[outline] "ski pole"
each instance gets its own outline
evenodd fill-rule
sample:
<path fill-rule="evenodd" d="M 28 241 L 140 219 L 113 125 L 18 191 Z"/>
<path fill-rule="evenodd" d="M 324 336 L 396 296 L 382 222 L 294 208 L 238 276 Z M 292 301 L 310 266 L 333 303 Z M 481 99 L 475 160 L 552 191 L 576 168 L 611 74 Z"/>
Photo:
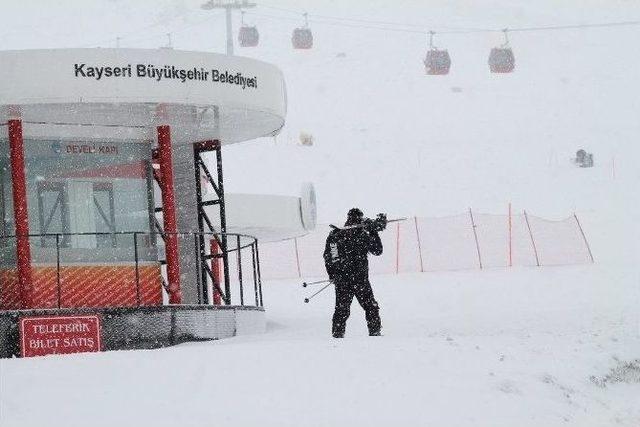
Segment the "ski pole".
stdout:
<path fill-rule="evenodd" d="M 328 284 L 323 287 L 319 290 L 309 297 L 305 298 L 304 301 L 305 303 L 309 303 L 310 299 L 314 298 L 317 295 L 334 283 L 330 282 Z"/>
<path fill-rule="evenodd" d="M 323 283 L 330 282 L 330 279 L 324 279 L 326 280 L 322 280 L 311 282 L 303 282 L 302 287 L 306 287 L 310 285 L 320 284 Z"/>

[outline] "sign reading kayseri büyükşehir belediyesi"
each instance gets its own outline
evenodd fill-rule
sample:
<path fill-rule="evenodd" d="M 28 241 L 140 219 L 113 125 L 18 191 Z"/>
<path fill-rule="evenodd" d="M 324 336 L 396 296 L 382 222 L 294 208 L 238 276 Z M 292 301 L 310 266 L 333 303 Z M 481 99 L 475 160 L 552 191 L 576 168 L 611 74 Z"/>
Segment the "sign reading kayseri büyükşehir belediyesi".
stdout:
<path fill-rule="evenodd" d="M 159 120 L 173 127 L 176 145 L 197 140 L 218 139 L 228 144 L 275 134 L 283 127 L 286 114 L 286 89 L 283 74 L 276 66 L 250 58 L 212 53 L 164 49 L 96 49 L 9 50 L 0 52 L 0 116 L 0 123 L 12 115 L 20 115 L 24 121 L 32 121 L 45 124 L 37 128 L 28 125 L 23 132 L 51 139 L 103 140 L 124 141 L 149 139 L 148 130 Z M 70 126 L 60 127 L 59 122 Z"/>
<path fill-rule="evenodd" d="M 257 76 L 247 77 L 241 72 L 231 72 L 227 70 L 211 69 L 206 69 L 202 67 L 183 68 L 172 65 L 137 64 L 115 65 L 108 66 L 100 65 L 94 65 L 83 63 L 75 63 L 73 66 L 73 73 L 76 78 L 84 78 L 93 79 L 99 81 L 105 79 L 132 78 L 152 79 L 159 82 L 168 80 L 177 81 L 184 83 L 188 81 L 199 81 L 225 84 L 230 84 L 239 86 L 243 89 L 249 88 L 258 89 L 258 80 Z"/>

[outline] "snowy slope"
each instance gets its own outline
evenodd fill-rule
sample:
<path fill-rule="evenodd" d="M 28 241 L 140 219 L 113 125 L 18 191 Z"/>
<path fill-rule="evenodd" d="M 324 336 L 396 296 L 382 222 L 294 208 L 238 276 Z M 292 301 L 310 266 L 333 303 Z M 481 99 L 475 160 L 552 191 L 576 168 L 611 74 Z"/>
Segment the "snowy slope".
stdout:
<path fill-rule="evenodd" d="M 505 213 L 507 203 L 542 216 L 563 217 L 575 210 L 581 217 L 597 261 L 593 266 L 376 277 L 372 281 L 381 306 L 386 336 L 376 341 L 367 337 L 360 309 L 354 306 L 346 340 L 337 342 L 328 339 L 332 295 L 330 291 L 308 305 L 302 304 L 304 293 L 294 281 L 264 284 L 269 328 L 267 335 L 187 345 L 165 350 L 0 361 L 0 426 L 63 425 L 186 425 L 296 425 L 325 426 L 394 424 L 476 426 L 517 425 L 640 426 L 640 380 L 634 368 L 616 371 L 622 382 L 603 381 L 611 371 L 640 358 L 640 276 L 637 270 L 639 232 L 638 113 L 640 61 L 635 53 L 640 27 L 511 34 L 517 67 L 514 75 L 490 76 L 485 61 L 490 48 L 502 42 L 500 34 L 444 35 L 435 42 L 451 51 L 453 66 L 449 77 L 426 77 L 421 62 L 426 48 L 423 35 L 312 24 L 317 46 L 307 53 L 290 50 L 290 31 L 298 22 L 248 17 L 260 26 L 262 44 L 257 49 L 237 52 L 276 63 L 286 72 L 289 101 L 288 123 L 277 141 L 261 140 L 228 148 L 225 153 L 225 179 L 229 192 L 273 192 L 296 195 L 301 181 L 314 181 L 318 190 L 320 222 L 334 221 L 355 204 L 369 212 L 386 211 L 393 215 L 433 215 L 457 213 L 471 206 L 480 211 Z M 223 21 L 217 14 L 198 10 L 198 0 L 68 1 L 62 6 L 36 0 L 6 3 L 5 13 L 22 18 L 6 21 L 0 35 L 1 48 L 113 46 L 118 35 L 126 47 L 156 47 L 166 43 L 168 31 L 176 48 L 223 51 Z M 640 4 L 626 1 L 405 1 L 272 1 L 268 4 L 326 15 L 452 27 L 497 28 L 640 19 Z M 567 161 L 580 146 L 594 152 L 597 167 L 590 170 L 574 169 Z M 301 130 L 315 135 L 315 147 L 301 147 L 294 144 Z M 261 13 L 287 17 L 273 9 Z"/>
<path fill-rule="evenodd" d="M 328 339 L 332 291 L 306 305 L 301 302 L 305 292 L 293 282 L 269 283 L 265 290 L 269 317 L 268 334 L 152 351 L 124 352 L 2 361 L 1 426 L 63 425 L 68 426 L 95 425 L 224 426 L 383 426 L 391 424 L 465 426 L 579 426 L 638 425 L 640 421 L 640 366 L 622 375 L 622 380 L 632 381 L 597 386 L 591 377 L 601 380 L 620 365 L 639 358 L 637 293 L 620 295 L 610 292 L 608 273 L 598 266 L 583 268 L 456 273 L 378 277 L 373 282 L 382 309 L 385 337 L 369 339 L 360 308 L 354 308 L 344 341 Z"/>

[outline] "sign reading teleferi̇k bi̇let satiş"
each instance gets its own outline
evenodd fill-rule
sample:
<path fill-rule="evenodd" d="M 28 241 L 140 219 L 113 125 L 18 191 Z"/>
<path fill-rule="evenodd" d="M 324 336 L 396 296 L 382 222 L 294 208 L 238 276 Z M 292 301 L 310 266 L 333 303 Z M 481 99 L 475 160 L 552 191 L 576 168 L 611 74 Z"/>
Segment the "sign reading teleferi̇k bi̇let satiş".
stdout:
<path fill-rule="evenodd" d="M 61 316 L 27 317 L 20 319 L 20 334 L 22 357 L 41 356 L 51 354 L 63 354 L 87 352 L 101 352 L 100 331 L 100 318 L 96 315 L 86 315 L 82 316 Z"/>
<path fill-rule="evenodd" d="M 258 76 L 246 76 L 241 72 L 232 72 L 227 70 L 207 69 L 200 67 L 183 68 L 172 65 L 136 64 L 129 64 L 117 66 L 100 66 L 83 63 L 74 63 L 73 71 L 75 78 L 84 78 L 99 81 L 118 79 L 137 79 L 154 80 L 158 82 L 164 81 L 195 82 L 208 82 L 235 85 L 244 89 L 250 88 L 257 89 L 258 85 Z"/>

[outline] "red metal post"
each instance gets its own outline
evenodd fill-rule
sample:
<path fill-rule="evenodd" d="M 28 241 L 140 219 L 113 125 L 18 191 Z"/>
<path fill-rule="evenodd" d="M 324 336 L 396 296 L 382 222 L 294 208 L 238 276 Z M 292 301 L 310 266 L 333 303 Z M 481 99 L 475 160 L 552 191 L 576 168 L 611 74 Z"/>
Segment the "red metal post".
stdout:
<path fill-rule="evenodd" d="M 162 197 L 164 230 L 166 236 L 165 243 L 165 247 L 167 267 L 167 273 L 169 285 L 169 304 L 181 304 L 181 298 L 179 258 L 176 213 L 172 160 L 171 137 L 170 126 L 167 125 L 157 126 L 158 144 L 158 159 L 162 176 L 162 180 L 160 181 Z"/>
<path fill-rule="evenodd" d="M 419 255 L 421 272 L 424 272 L 423 260 L 422 253 L 420 236 L 418 222 L 417 217 L 414 217 L 415 228 L 416 230 L 417 242 Z"/>
<path fill-rule="evenodd" d="M 399 274 L 400 256 L 400 222 L 397 222 L 396 227 L 396 274 Z"/>
<path fill-rule="evenodd" d="M 211 257 L 211 268 L 213 276 L 213 304 L 217 306 L 222 304 L 222 300 L 221 295 L 219 289 L 221 282 L 221 259 L 216 257 Z M 218 255 L 221 253 L 220 246 L 214 237 L 210 242 L 210 251 L 211 255 Z"/>
<path fill-rule="evenodd" d="M 28 213 L 26 189 L 24 146 L 23 140 L 22 123 L 20 119 L 13 119 L 8 122 L 12 183 L 13 205 L 14 210 L 15 230 L 17 238 L 17 262 L 18 278 L 20 289 L 20 294 L 21 308 L 33 308 L 33 290 L 31 272 L 31 255 L 30 251 Z"/>
<path fill-rule="evenodd" d="M 509 237 L 508 246 L 509 267 L 513 267 L 512 252 L 512 208 L 511 203 L 509 203 L 508 214 L 508 239 Z"/>

